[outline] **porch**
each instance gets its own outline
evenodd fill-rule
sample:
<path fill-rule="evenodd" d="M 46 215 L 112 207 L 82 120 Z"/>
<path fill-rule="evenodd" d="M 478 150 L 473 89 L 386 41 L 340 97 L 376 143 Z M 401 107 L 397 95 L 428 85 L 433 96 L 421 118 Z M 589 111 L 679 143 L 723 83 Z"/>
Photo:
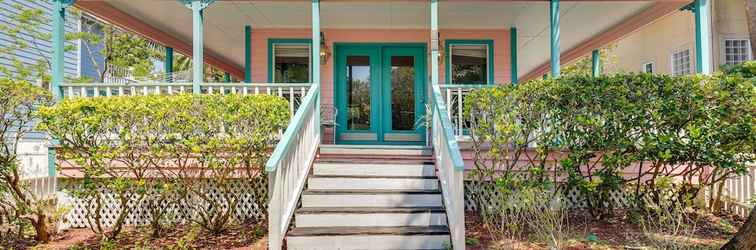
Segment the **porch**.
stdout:
<path fill-rule="evenodd" d="M 498 84 L 514 84 L 547 75 L 559 77 L 560 66 L 598 49 L 655 20 L 686 5 L 689 1 L 553 1 L 530 2 L 502 1 L 397 1 L 386 2 L 356 1 L 222 1 L 200 0 L 168 1 L 56 1 L 61 9 L 72 4 L 92 15 L 153 40 L 168 48 L 166 58 L 171 58 L 174 51 L 193 57 L 192 78 L 183 80 L 167 76 L 168 82 L 143 82 L 128 84 L 101 83 L 93 84 L 65 83 L 59 60 L 54 60 L 53 90 L 57 98 L 97 96 L 168 94 L 184 93 L 205 94 L 273 94 L 287 99 L 292 118 L 266 165 L 270 180 L 271 197 L 269 207 L 270 249 L 280 248 L 294 214 L 307 178 L 322 144 L 427 145 L 432 149 L 453 247 L 464 250 L 464 222 L 463 186 L 464 158 L 457 139 L 464 137 L 463 105 L 468 90 Z M 202 66 L 205 62 L 244 82 L 207 83 Z M 705 1 L 697 1 L 698 22 L 708 22 Z M 699 46 L 708 46 L 707 30 L 701 30 Z M 62 30 L 56 28 L 57 50 L 62 51 Z M 699 63 L 700 73 L 711 72 L 710 65 Z M 707 52 L 701 52 L 697 62 L 706 62 Z M 174 73 L 168 62 L 164 73 L 169 76 Z"/>

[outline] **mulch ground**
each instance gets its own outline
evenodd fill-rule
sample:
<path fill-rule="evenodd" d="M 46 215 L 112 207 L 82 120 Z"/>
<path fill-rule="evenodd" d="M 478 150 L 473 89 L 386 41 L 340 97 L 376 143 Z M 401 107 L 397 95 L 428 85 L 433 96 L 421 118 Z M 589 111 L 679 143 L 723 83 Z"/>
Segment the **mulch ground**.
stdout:
<path fill-rule="evenodd" d="M 208 233 L 195 226 L 182 225 L 167 228 L 158 239 L 150 237 L 150 231 L 146 229 L 128 228 L 119 236 L 117 242 L 102 243 L 90 229 L 74 229 L 68 230 L 56 236 L 50 243 L 33 246 L 36 249 L 109 249 L 267 249 L 266 231 L 267 225 L 260 223 L 258 224 L 244 224 L 231 227 L 222 234 L 216 235 Z M 17 244 L 16 249 L 24 249 Z M 25 245 L 30 247 L 33 245 Z"/>
<path fill-rule="evenodd" d="M 602 220 L 591 220 L 587 213 L 574 213 L 570 216 L 568 237 L 566 249 L 580 250 L 585 249 L 649 249 L 647 242 L 639 225 L 626 213 L 619 211 L 617 213 Z M 696 232 L 690 237 L 685 239 L 694 249 L 717 249 L 731 237 L 743 223 L 743 219 L 734 217 L 696 214 L 698 223 Z M 546 245 L 532 240 L 510 240 L 503 237 L 494 237 L 482 222 L 478 214 L 468 213 L 466 217 L 466 227 L 467 249 L 475 250 L 492 249 L 548 249 Z"/>

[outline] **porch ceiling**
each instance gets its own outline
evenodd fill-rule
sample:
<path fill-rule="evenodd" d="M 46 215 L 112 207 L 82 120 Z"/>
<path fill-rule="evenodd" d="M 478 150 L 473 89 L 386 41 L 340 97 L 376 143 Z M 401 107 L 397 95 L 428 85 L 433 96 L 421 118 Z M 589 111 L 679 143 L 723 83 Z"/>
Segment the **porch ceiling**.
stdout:
<path fill-rule="evenodd" d="M 549 60 L 549 26 L 547 1 L 444 1 L 439 4 L 439 24 L 441 32 L 445 29 L 507 29 L 514 26 L 518 29 L 519 76 L 525 75 Z M 220 57 L 242 68 L 244 62 L 243 25 L 252 25 L 253 30 L 260 28 L 310 28 L 310 1 L 217 1 L 205 10 L 205 47 Z M 321 29 L 427 29 L 429 25 L 429 5 L 427 1 L 322 1 L 321 6 Z M 561 47 L 563 51 L 577 46 L 653 5 L 655 1 L 563 1 L 560 8 L 561 22 Z M 180 4 L 178 0 L 104 0 L 110 5 L 191 45 L 192 21 L 190 10 Z"/>

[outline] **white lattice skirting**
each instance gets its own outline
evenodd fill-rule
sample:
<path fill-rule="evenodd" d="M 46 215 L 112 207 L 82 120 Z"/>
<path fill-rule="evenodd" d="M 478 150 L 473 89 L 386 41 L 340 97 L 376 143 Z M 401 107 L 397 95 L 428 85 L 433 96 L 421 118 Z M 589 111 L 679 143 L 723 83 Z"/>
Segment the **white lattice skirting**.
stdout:
<path fill-rule="evenodd" d="M 264 210 L 258 204 L 264 204 L 268 194 L 266 180 L 261 179 L 253 181 L 233 181 L 232 190 L 239 198 L 235 213 L 234 220 L 241 221 L 264 218 Z M 497 190 L 494 185 L 477 183 L 472 181 L 465 181 L 465 209 L 470 210 L 478 210 L 478 204 L 485 204 L 491 208 L 516 207 L 518 202 L 510 196 L 506 196 Z M 173 202 L 168 202 L 161 204 L 167 211 L 165 222 L 184 223 L 193 213 L 192 209 L 207 208 L 197 196 L 187 199 L 194 206 L 188 206 L 187 201 Z M 66 218 L 66 226 L 80 228 L 89 227 L 86 205 L 93 206 L 95 204 L 88 204 L 85 200 L 69 196 L 61 200 L 61 203 L 71 209 Z M 134 207 L 133 211 L 127 215 L 125 221 L 127 225 L 145 225 L 151 220 L 150 203 L 145 200 L 135 205 L 135 200 L 128 204 Z M 104 202 L 101 211 L 103 226 L 112 226 L 120 212 L 120 209 L 114 194 L 103 190 Z M 604 206 L 608 208 L 625 208 L 630 206 L 632 198 L 624 192 L 616 191 L 610 193 L 610 202 L 605 202 Z M 575 208 L 587 208 L 587 201 L 583 199 L 577 190 L 571 190 L 565 197 L 568 207 Z M 215 201 L 221 201 L 221 193 L 211 183 L 206 190 Z M 68 189 L 76 188 L 79 184 L 75 182 L 63 185 Z M 152 189 L 150 195 L 155 193 Z"/>
<path fill-rule="evenodd" d="M 258 204 L 264 204 L 267 199 L 267 178 L 258 178 L 254 180 L 235 180 L 230 183 L 229 188 L 238 199 L 233 218 L 237 221 L 257 220 L 264 217 L 264 207 Z M 210 202 L 205 202 L 197 195 L 191 195 L 185 199 L 170 199 L 159 204 L 166 212 L 162 221 L 170 223 L 186 223 L 187 219 L 196 216 L 197 210 L 202 209 L 206 212 L 210 207 Z M 89 227 L 87 206 L 95 207 L 94 202 L 90 203 L 83 199 L 68 195 L 58 198 L 61 205 L 70 209 L 64 220 L 64 227 L 84 228 Z M 127 203 L 133 209 L 125 218 L 125 225 L 147 225 L 151 220 L 150 206 L 155 203 L 144 199 L 140 202 L 133 199 Z M 117 195 L 104 188 L 101 192 L 103 199 L 101 211 L 101 219 L 103 226 L 108 227 L 112 226 L 120 213 L 121 209 L 117 200 Z M 211 182 L 207 182 L 202 187 L 201 192 L 208 194 L 209 198 L 221 205 L 222 209 L 226 209 L 229 203 L 222 196 L 216 185 Z M 77 182 L 64 183 L 65 193 L 69 193 L 81 184 Z M 146 197 L 155 197 L 156 192 L 164 191 L 148 190 Z M 95 215 L 89 215 L 90 219 Z"/>

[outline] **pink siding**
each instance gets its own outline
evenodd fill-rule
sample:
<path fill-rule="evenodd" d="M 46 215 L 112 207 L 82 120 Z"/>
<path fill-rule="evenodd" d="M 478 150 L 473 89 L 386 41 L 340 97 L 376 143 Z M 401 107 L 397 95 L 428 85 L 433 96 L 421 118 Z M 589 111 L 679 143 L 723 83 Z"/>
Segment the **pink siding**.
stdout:
<path fill-rule="evenodd" d="M 346 43 L 350 42 L 361 43 L 428 43 L 430 30 L 418 29 L 322 29 L 332 54 L 333 52 L 333 43 Z M 511 79 L 510 75 L 510 52 L 509 29 L 473 30 L 440 30 L 442 47 L 445 39 L 486 40 L 493 40 L 494 56 L 494 78 L 497 83 L 509 83 Z M 267 82 L 268 76 L 268 39 L 311 38 L 311 31 L 307 29 L 253 29 L 252 36 L 252 75 L 253 82 Z M 323 105 L 333 105 L 333 61 L 334 55 L 331 55 L 327 63 L 321 66 L 322 94 L 321 100 Z M 445 82 L 444 62 L 442 59 L 439 71 L 441 84 Z M 326 130 L 325 143 L 331 143 L 332 131 Z M 427 73 L 430 74 L 430 62 L 428 68 Z"/>
<path fill-rule="evenodd" d="M 380 29 L 368 30 L 346 29 L 324 29 L 323 32 L 329 47 L 333 53 L 333 43 L 359 42 L 364 43 L 390 43 L 394 42 L 421 43 L 427 43 L 429 39 L 429 30 L 409 29 L 388 30 Z M 441 44 L 446 39 L 466 39 L 470 40 L 483 39 L 489 39 L 494 41 L 494 78 L 497 83 L 510 83 L 510 61 L 509 30 L 441 30 Z M 269 39 L 294 38 L 310 38 L 311 34 L 309 29 L 257 29 L 252 32 L 252 73 L 254 82 L 266 82 L 268 78 L 268 51 L 267 44 Z M 333 54 L 326 64 L 321 66 L 322 94 L 322 101 L 324 105 L 332 105 L 333 81 Z M 441 64 L 440 77 L 442 84 L 444 81 L 444 68 Z"/>

